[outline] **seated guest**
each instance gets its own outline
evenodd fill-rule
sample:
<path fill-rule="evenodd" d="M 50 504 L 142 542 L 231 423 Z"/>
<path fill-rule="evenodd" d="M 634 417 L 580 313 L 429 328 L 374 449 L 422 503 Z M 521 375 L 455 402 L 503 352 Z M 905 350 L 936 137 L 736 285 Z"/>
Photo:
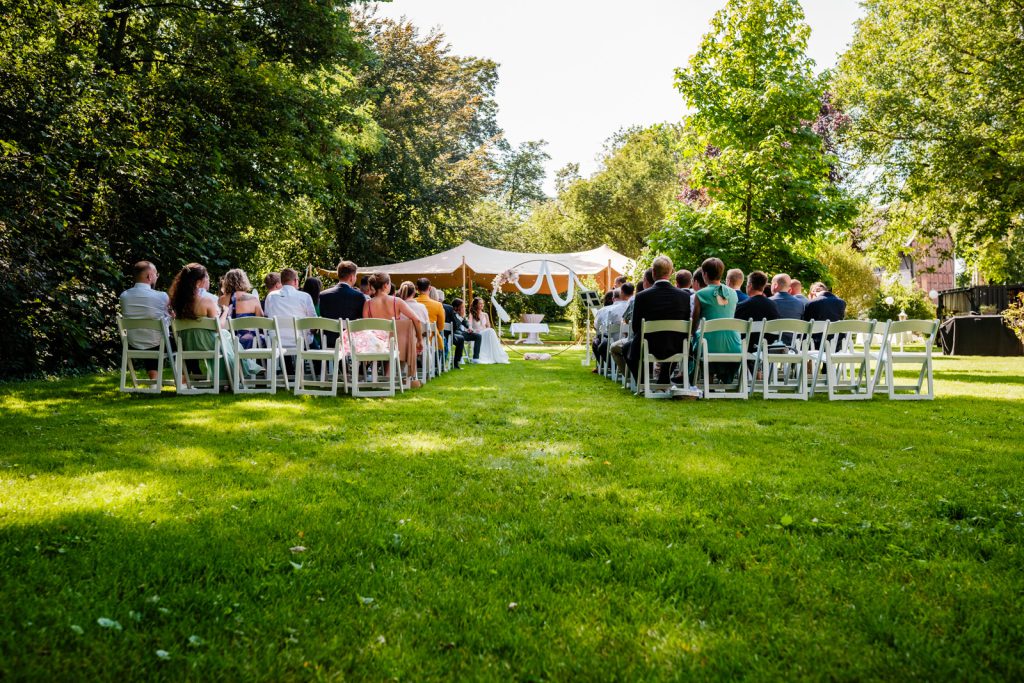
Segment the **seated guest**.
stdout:
<path fill-rule="evenodd" d="M 246 273 L 240 269 L 232 269 L 227 272 L 222 280 L 222 287 L 223 293 L 218 303 L 223 307 L 227 308 L 232 319 L 251 317 L 262 317 L 264 313 L 259 298 L 251 293 L 252 287 Z M 252 330 L 244 330 L 237 333 L 241 347 L 247 349 L 251 349 L 256 337 L 256 332 Z"/>
<path fill-rule="evenodd" d="M 481 336 L 472 330 L 468 318 L 464 301 L 457 297 L 452 303 L 453 313 L 453 343 L 455 350 L 455 355 L 453 361 L 453 367 L 460 368 L 465 342 L 474 342 L 474 359 L 479 359 Z"/>
<path fill-rule="evenodd" d="M 416 315 L 425 328 L 426 324 L 430 322 L 430 316 L 427 309 L 423 304 L 416 300 L 417 292 L 415 285 L 410 281 L 405 281 L 399 286 L 398 296 Z"/>
<path fill-rule="evenodd" d="M 212 318 L 218 320 L 221 351 L 222 355 L 220 371 L 221 383 L 230 384 L 230 369 L 234 363 L 234 347 L 227 326 L 228 308 L 220 308 L 215 300 L 201 294 L 201 285 L 209 282 L 209 276 L 205 267 L 196 263 L 191 263 L 182 268 L 175 277 L 169 291 L 169 307 L 174 317 L 179 320 L 196 320 L 202 318 Z M 180 331 L 181 351 L 211 351 L 215 348 L 218 333 L 209 330 L 188 329 Z M 212 378 L 212 369 L 208 368 L 208 372 Z"/>
<path fill-rule="evenodd" d="M 280 272 L 270 272 L 264 278 L 264 296 L 260 303 L 264 311 L 266 307 L 266 298 L 268 294 L 281 288 Z"/>
<path fill-rule="evenodd" d="M 693 271 L 692 288 L 695 292 L 700 290 L 706 286 L 705 275 L 703 271 L 699 267 Z"/>
<path fill-rule="evenodd" d="M 303 283 L 301 290 L 309 295 L 313 303 L 317 316 L 321 316 L 320 299 L 322 288 L 322 281 L 316 277 L 307 277 Z"/>
<path fill-rule="evenodd" d="M 426 308 L 429 318 L 428 322 L 434 323 L 436 330 L 436 341 L 435 346 L 440 349 L 443 345 L 443 340 L 442 333 L 444 326 L 444 320 L 445 316 L 443 307 L 439 302 L 432 299 L 429 293 L 431 288 L 431 284 L 429 279 L 424 277 L 417 280 L 415 286 L 418 293 L 415 300 Z"/>
<path fill-rule="evenodd" d="M 802 320 L 805 303 L 797 299 L 789 292 L 790 288 L 791 280 L 788 274 L 780 273 L 775 276 L 772 280 L 772 293 L 771 299 L 776 305 L 780 318 Z"/>
<path fill-rule="evenodd" d="M 369 276 L 368 285 L 373 296 L 364 302 L 363 319 L 370 318 L 390 320 L 408 319 L 413 323 L 414 333 L 414 341 L 407 339 L 404 346 L 400 332 L 398 342 L 401 356 L 406 367 L 405 377 L 408 382 L 411 378 L 410 387 L 415 388 L 420 386 L 419 380 L 415 379 L 415 367 L 416 361 L 415 356 L 422 352 L 422 343 L 424 326 L 418 315 L 402 299 L 390 295 L 392 285 L 390 277 L 387 273 L 379 272 Z M 382 330 L 366 330 L 352 335 L 357 351 L 377 353 L 388 352 L 389 334 Z"/>
<path fill-rule="evenodd" d="M 802 284 L 798 279 L 792 279 L 790 283 L 789 293 L 805 304 L 809 301 L 802 293 L 803 289 Z"/>
<path fill-rule="evenodd" d="M 631 322 L 632 337 L 624 349 L 628 366 L 634 378 L 639 382 L 639 367 L 641 359 L 641 339 L 643 321 L 676 320 L 684 321 L 690 318 L 690 298 L 686 293 L 674 287 L 669 278 L 673 276 L 674 270 L 671 260 L 665 256 L 658 256 L 653 261 L 651 270 L 654 284 L 636 296 L 634 301 Z M 648 351 L 657 357 L 665 357 L 681 352 L 687 335 L 673 332 L 659 332 L 647 336 Z M 662 383 L 660 376 L 656 381 Z"/>
<path fill-rule="evenodd" d="M 444 311 L 444 323 L 445 327 L 441 329 L 444 339 L 444 347 L 438 350 L 439 359 L 442 363 L 448 356 L 451 351 L 452 335 L 446 328 L 450 323 L 454 331 L 454 310 L 451 305 L 445 302 L 445 293 L 441 290 L 431 286 L 429 292 L 431 298 L 441 304 Z"/>
<path fill-rule="evenodd" d="M 676 288 L 680 289 L 692 291 L 692 274 L 690 270 L 682 269 L 675 273 Z"/>
<path fill-rule="evenodd" d="M 827 321 L 832 322 L 844 320 L 846 311 L 846 302 L 832 293 L 829 287 L 822 282 L 815 282 L 811 287 L 812 300 L 808 302 L 804 309 L 803 320 Z M 821 349 L 821 334 L 815 334 L 812 338 L 816 349 Z"/>
<path fill-rule="evenodd" d="M 748 297 L 742 290 L 744 275 L 741 269 L 735 268 L 729 270 L 726 277 L 726 285 L 737 291 L 737 304 L 745 302 Z"/>
<path fill-rule="evenodd" d="M 707 285 L 697 292 L 695 305 L 692 316 L 694 329 L 703 320 L 713 320 L 725 318 L 734 318 L 737 305 L 737 295 L 735 290 L 721 282 L 725 267 L 721 260 L 713 257 L 705 260 L 701 267 Z M 708 353 L 737 353 L 741 351 L 741 340 L 738 333 L 729 331 L 722 331 L 706 334 Z M 736 368 L 735 364 L 723 363 L 712 363 L 709 369 L 711 373 L 717 374 L 723 381 L 729 381 L 729 376 L 734 375 Z"/>
<path fill-rule="evenodd" d="M 621 276 L 616 277 L 614 281 L 613 288 L 616 289 L 620 288 L 622 284 L 628 281 L 627 277 L 623 275 L 619 275 Z"/>
<path fill-rule="evenodd" d="M 360 279 L 359 289 L 361 293 L 363 293 L 365 298 L 369 299 L 372 295 L 372 289 L 369 283 L 369 276 L 364 275 Z"/>
<path fill-rule="evenodd" d="M 297 318 L 316 317 L 316 311 L 310 295 L 298 289 L 298 273 L 294 269 L 286 268 L 280 272 L 281 288 L 267 295 L 264 310 L 267 317 L 277 319 L 281 338 L 280 343 L 283 348 L 294 348 L 297 344 L 295 337 L 293 320 Z M 294 360 L 289 355 L 288 360 Z"/>
<path fill-rule="evenodd" d="M 126 318 L 140 318 L 160 320 L 166 325 L 168 319 L 168 294 L 152 289 L 158 278 L 157 268 L 149 261 L 141 261 L 133 265 L 134 286 L 120 294 L 119 301 L 121 315 Z M 140 330 L 128 330 L 127 334 L 129 347 L 138 350 L 154 350 L 159 347 L 161 340 L 161 333 L 154 330 Z M 143 359 L 143 365 L 151 380 L 157 380 L 157 359 Z"/>
<path fill-rule="evenodd" d="M 738 304 L 736 308 L 735 317 L 740 320 L 752 320 L 756 322 L 764 320 L 775 320 L 780 317 L 775 303 L 766 296 L 764 292 L 768 282 L 767 275 L 761 271 L 753 271 L 747 279 L 747 288 L 748 300 Z M 752 352 L 756 351 L 760 340 L 760 333 L 755 333 L 750 335 L 748 342 L 748 350 Z"/>
<path fill-rule="evenodd" d="M 595 325 L 596 335 L 593 345 L 594 354 L 598 361 L 603 361 L 607 353 L 610 337 L 619 333 L 622 321 L 622 316 L 631 298 L 633 291 L 633 285 L 627 282 L 622 284 L 619 289 L 610 291 L 613 296 L 613 301 L 600 310 L 595 316 Z"/>
<path fill-rule="evenodd" d="M 652 269 L 648 268 L 644 273 L 641 281 L 637 286 L 623 313 L 623 322 L 629 323 L 630 327 L 628 331 L 625 339 L 621 339 L 615 342 L 610 346 L 609 351 L 616 366 L 619 373 L 622 374 L 626 372 L 626 355 L 627 345 L 632 338 L 632 326 L 631 324 L 637 295 L 646 289 L 652 287 L 654 282 Z"/>
<path fill-rule="evenodd" d="M 343 260 L 338 264 L 337 271 L 339 284 L 323 291 L 320 295 L 320 316 L 327 318 L 341 320 L 354 320 L 361 319 L 366 298 L 359 290 L 354 287 L 357 277 L 358 266 L 350 261 Z M 334 347 L 338 335 L 329 332 L 324 339 L 328 347 Z"/>

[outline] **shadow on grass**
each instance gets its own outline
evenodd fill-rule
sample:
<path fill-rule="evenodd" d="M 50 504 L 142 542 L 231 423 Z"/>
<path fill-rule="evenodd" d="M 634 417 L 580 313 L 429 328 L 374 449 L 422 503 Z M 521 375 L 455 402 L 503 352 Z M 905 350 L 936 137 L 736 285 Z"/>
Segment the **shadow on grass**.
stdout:
<path fill-rule="evenodd" d="M 943 381 L 989 384 L 1024 385 L 1024 376 L 1017 376 L 1005 374 L 994 374 L 970 373 L 951 371 L 934 371 L 934 379 Z"/>

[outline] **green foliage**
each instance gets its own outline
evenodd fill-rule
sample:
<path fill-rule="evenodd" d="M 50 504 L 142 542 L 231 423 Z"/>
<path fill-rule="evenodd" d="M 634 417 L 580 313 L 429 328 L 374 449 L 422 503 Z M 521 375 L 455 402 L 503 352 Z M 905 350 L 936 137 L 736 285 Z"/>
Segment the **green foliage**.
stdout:
<path fill-rule="evenodd" d="M 497 163 L 499 190 L 499 198 L 506 210 L 520 215 L 526 212 L 533 203 L 543 201 L 546 197 L 542 187 L 546 172 L 543 164 L 552 157 L 543 149 L 547 143 L 541 140 L 524 142 L 514 149 L 506 143 L 502 146 Z"/>
<path fill-rule="evenodd" d="M 1003 239 L 989 241 L 978 249 L 976 257 L 970 260 L 978 265 L 978 269 L 985 280 L 991 284 L 1011 284 L 1024 283 L 1024 225 L 1012 228 Z"/>
<path fill-rule="evenodd" d="M 834 138 L 846 120 L 825 91 L 826 77 L 813 75 L 814 62 L 805 55 L 809 29 L 798 0 L 731 0 L 713 18 L 711 28 L 687 67 L 676 71 L 676 84 L 693 113 L 686 117 L 688 166 L 682 200 L 698 213 L 712 213 L 705 222 L 696 218 L 692 221 L 731 229 L 730 245 L 718 244 L 736 254 L 735 263 L 753 264 L 776 259 L 769 252 L 791 249 L 826 230 L 842 228 L 854 217 L 856 206 L 841 187 Z"/>
<path fill-rule="evenodd" d="M 835 294 L 847 302 L 847 318 L 857 318 L 864 317 L 875 302 L 880 285 L 868 258 L 848 244 L 823 244 L 817 249 L 815 256 L 826 268 Z"/>
<path fill-rule="evenodd" d="M 1024 293 L 1018 295 L 1016 299 L 1012 301 L 1002 315 L 1007 327 L 1011 329 L 1020 341 L 1024 344 Z"/>
<path fill-rule="evenodd" d="M 577 291 L 577 296 L 563 309 L 565 317 L 571 322 L 573 335 L 578 336 L 584 332 L 588 317 L 587 309 Z M 601 293 L 603 290 L 592 276 L 585 276 L 580 278 L 581 283 L 588 289 Z"/>
<path fill-rule="evenodd" d="M 681 403 L 638 399 L 580 366 L 581 352 L 570 351 L 548 362 L 466 367 L 390 400 L 277 396 L 130 397 L 118 394 L 114 375 L 1 385 L 0 680 L 384 681 L 704 681 L 818 679 L 845 680 L 1021 680 L 1021 505 L 1024 495 L 1019 426 L 1024 422 L 1024 359 L 935 357 L 936 401 L 892 403 L 881 397 L 865 402 L 707 401 Z M 100 617 L 119 622 L 121 631 L 102 628 Z"/>
<path fill-rule="evenodd" d="M 849 50 L 840 59 L 834 87 L 842 104 L 855 118 L 847 140 L 857 166 L 865 171 L 868 185 L 880 203 L 907 206 L 893 214 L 889 229 L 926 236 L 952 235 L 958 254 L 978 259 L 974 246 L 1000 241 L 1021 228 L 1024 209 L 1024 106 L 1024 43 L 1021 39 L 1021 3 L 979 0 L 869 0 Z"/>
<path fill-rule="evenodd" d="M 934 319 L 936 314 L 936 307 L 928 298 L 926 294 L 914 284 L 907 285 L 898 280 L 883 284 L 878 290 L 873 303 L 867 314 L 868 318 L 883 322 L 889 320 L 898 320 L 901 312 L 905 313 L 908 319 Z M 892 297 L 893 304 L 886 303 L 886 299 Z"/>

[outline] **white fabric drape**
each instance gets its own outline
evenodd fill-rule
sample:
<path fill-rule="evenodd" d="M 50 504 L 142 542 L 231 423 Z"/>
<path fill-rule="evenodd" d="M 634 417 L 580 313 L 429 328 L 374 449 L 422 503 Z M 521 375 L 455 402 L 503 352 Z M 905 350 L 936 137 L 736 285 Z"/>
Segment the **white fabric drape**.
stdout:
<path fill-rule="evenodd" d="M 510 322 L 511 318 L 507 312 L 499 303 L 493 294 L 490 300 L 493 307 L 500 321 L 506 323 Z"/>
<path fill-rule="evenodd" d="M 574 298 L 576 285 L 582 290 L 587 289 L 572 270 L 569 272 L 566 295 L 563 299 L 559 294 L 556 287 L 547 261 L 542 261 L 536 280 L 532 286 L 528 288 L 522 287 L 517 280 L 514 284 L 523 295 L 532 295 L 539 291 L 546 280 L 552 297 L 555 303 L 560 307 L 566 307 Z"/>

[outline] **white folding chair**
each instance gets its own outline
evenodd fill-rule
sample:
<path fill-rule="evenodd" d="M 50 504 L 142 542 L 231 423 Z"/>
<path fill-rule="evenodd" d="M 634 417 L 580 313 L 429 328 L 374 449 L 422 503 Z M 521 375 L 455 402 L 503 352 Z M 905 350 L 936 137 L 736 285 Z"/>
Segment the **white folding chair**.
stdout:
<path fill-rule="evenodd" d="M 823 361 L 827 349 L 830 321 L 813 321 L 810 333 L 811 341 L 807 352 L 812 364 L 808 369 L 807 377 L 809 381 L 809 396 L 813 398 L 816 388 L 823 389 L 827 388 L 825 380 L 818 371 Z M 820 342 L 815 343 L 815 336 Z"/>
<path fill-rule="evenodd" d="M 353 396 L 378 397 L 395 395 L 396 386 L 404 393 L 401 365 L 397 342 L 397 328 L 394 320 L 369 318 L 347 321 L 345 326 L 348 337 L 352 362 L 351 391 Z M 355 343 L 355 334 L 367 331 L 383 331 L 387 333 L 386 349 L 382 351 L 359 352 Z M 383 381 L 378 380 L 377 366 L 380 362 L 387 366 L 387 378 Z M 363 363 L 368 364 L 364 380 L 359 379 Z"/>
<path fill-rule="evenodd" d="M 282 351 L 279 344 L 280 336 L 276 319 L 261 317 L 230 318 L 229 322 L 234 348 L 234 375 L 233 392 L 239 394 L 276 394 L 279 369 L 286 389 L 290 388 Z M 263 370 L 263 376 L 246 377 L 243 369 L 245 361 L 255 361 Z M 252 346 L 247 349 L 242 346 L 239 336 L 240 332 L 254 332 Z"/>
<path fill-rule="evenodd" d="M 822 349 L 818 358 L 814 364 L 814 377 L 811 383 L 811 397 L 820 388 L 821 378 L 821 370 L 824 369 L 824 380 L 829 400 L 867 400 L 872 398 L 873 390 L 870 366 L 871 362 L 871 348 L 870 341 L 874 333 L 875 321 L 846 320 L 829 323 L 827 338 L 823 338 Z M 865 340 L 861 350 L 856 350 L 856 340 L 859 337 Z"/>
<path fill-rule="evenodd" d="M 737 398 L 745 400 L 749 398 L 747 361 L 749 357 L 747 350 L 747 344 L 750 332 L 751 321 L 726 318 L 712 320 L 702 319 L 700 325 L 700 338 L 694 383 L 702 387 L 704 398 Z M 737 333 L 740 338 L 740 350 L 736 352 L 710 352 L 708 348 L 708 335 L 717 333 Z M 737 365 L 735 380 L 731 382 L 718 382 L 711 384 L 710 363 L 725 363 Z"/>
<path fill-rule="evenodd" d="M 294 318 L 294 331 L 297 342 L 296 353 L 295 395 L 337 396 L 339 374 L 341 375 L 343 390 L 347 390 L 347 375 L 342 354 L 342 335 L 344 331 L 344 325 L 340 320 L 318 317 Z M 332 333 L 337 335 L 334 346 L 326 346 L 326 333 Z M 319 348 L 314 348 L 313 341 L 319 339 Z M 320 367 L 319 378 L 317 371 L 317 363 Z M 307 379 L 307 366 L 309 375 Z"/>
<path fill-rule="evenodd" d="M 807 400 L 808 396 L 807 372 L 810 360 L 809 353 L 811 341 L 810 333 L 813 327 L 813 321 L 805 321 L 793 319 L 779 319 L 764 322 L 758 356 L 755 363 L 755 377 L 759 368 L 761 372 L 762 397 L 766 399 L 790 399 Z M 783 334 L 791 336 L 793 346 L 769 345 L 766 338 L 769 335 L 777 335 L 781 338 Z"/>
<path fill-rule="evenodd" d="M 279 351 L 283 359 L 291 358 L 294 365 L 294 372 L 297 374 L 301 369 L 295 359 L 297 355 L 297 351 L 299 343 L 295 335 L 294 328 L 296 318 L 288 316 L 274 316 L 273 318 L 277 325 L 277 331 L 276 336 L 278 340 Z M 287 363 L 286 361 L 284 373 L 287 381 L 289 373 L 287 371 Z"/>
<path fill-rule="evenodd" d="M 454 343 L 453 331 L 454 327 L 453 323 L 449 322 L 444 324 L 443 333 L 443 340 L 444 344 L 443 353 L 443 361 L 441 366 L 443 371 L 447 372 L 453 369 L 454 355 L 453 341 Z"/>
<path fill-rule="evenodd" d="M 882 338 L 882 344 L 873 384 L 876 389 L 883 370 L 890 400 L 932 400 L 934 396 L 932 353 L 935 338 L 939 325 L 939 320 L 905 320 L 903 321 L 889 321 Z M 924 338 L 925 348 L 923 352 L 894 351 L 894 343 L 899 341 L 899 336 L 907 333 L 919 334 Z M 896 365 L 909 365 L 921 368 L 917 380 L 914 384 L 895 384 L 894 371 Z M 927 380 L 927 393 L 923 393 L 923 388 Z"/>
<path fill-rule="evenodd" d="M 169 350 L 165 324 L 162 320 L 147 318 L 125 318 L 118 315 L 117 323 L 122 345 L 122 358 L 120 374 L 120 391 L 127 393 L 161 393 L 163 385 L 164 360 Z M 129 330 L 145 330 L 157 333 L 159 337 L 158 348 L 143 350 L 131 348 L 129 341 Z M 150 379 L 147 372 L 139 373 L 134 366 L 134 360 L 157 360 L 156 380 Z M 131 386 L 126 385 L 130 376 Z"/>
<path fill-rule="evenodd" d="M 176 319 L 171 322 L 176 346 L 174 369 L 178 393 L 183 395 L 218 394 L 222 380 L 220 370 L 224 357 L 218 320 L 213 318 L 201 318 L 196 320 Z M 213 348 L 209 350 L 186 350 L 181 337 L 181 333 L 188 330 L 200 330 L 212 333 L 214 340 Z M 199 377 L 195 378 L 188 370 L 188 361 L 195 361 L 205 365 L 205 372 L 201 372 Z M 227 384 L 232 385 L 230 369 L 225 365 L 228 375 L 224 380 Z"/>
<path fill-rule="evenodd" d="M 683 376 L 686 377 L 688 370 L 690 341 L 689 343 L 690 322 L 681 320 L 669 320 L 651 321 L 641 320 L 641 337 L 640 374 L 638 392 L 642 391 L 645 398 L 661 399 L 672 397 L 671 384 L 654 385 L 652 375 L 652 364 L 657 363 L 669 364 L 668 374 L 671 375 L 671 366 L 678 363 L 682 369 Z M 648 344 L 648 335 L 657 333 L 678 333 L 686 335 L 680 352 L 663 358 L 655 356 L 650 350 Z"/>

